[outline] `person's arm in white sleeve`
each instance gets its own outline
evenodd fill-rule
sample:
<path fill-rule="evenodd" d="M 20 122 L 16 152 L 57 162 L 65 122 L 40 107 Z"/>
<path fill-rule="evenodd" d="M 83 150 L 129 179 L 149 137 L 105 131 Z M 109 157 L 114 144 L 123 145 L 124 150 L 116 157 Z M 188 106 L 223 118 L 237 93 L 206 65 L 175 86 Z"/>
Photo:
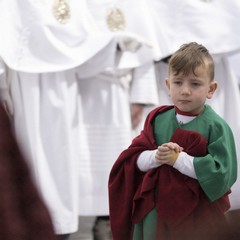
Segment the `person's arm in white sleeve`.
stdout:
<path fill-rule="evenodd" d="M 194 157 L 189 155 L 185 152 L 180 152 L 182 153 L 179 153 L 178 157 L 175 162 L 173 166 L 176 169 L 183 174 L 192 178 L 197 179 L 196 174 L 193 163 Z"/>
<path fill-rule="evenodd" d="M 180 152 L 182 153 L 179 153 L 178 157 L 173 166 L 176 169 L 183 174 L 192 178 L 197 179 L 193 163 L 194 157 L 189 155 L 185 152 Z M 155 168 L 163 165 L 158 162 L 157 162 L 155 158 L 157 149 L 155 150 L 148 150 L 141 153 L 138 158 L 137 163 L 138 168 L 142 171 L 145 172 L 153 168 Z"/>
<path fill-rule="evenodd" d="M 143 151 L 139 156 L 137 161 L 137 165 L 140 170 L 144 172 L 146 172 L 151 169 L 154 168 L 161 166 L 161 164 L 157 163 L 155 159 L 155 157 L 157 149 L 155 150 L 151 150 Z"/>

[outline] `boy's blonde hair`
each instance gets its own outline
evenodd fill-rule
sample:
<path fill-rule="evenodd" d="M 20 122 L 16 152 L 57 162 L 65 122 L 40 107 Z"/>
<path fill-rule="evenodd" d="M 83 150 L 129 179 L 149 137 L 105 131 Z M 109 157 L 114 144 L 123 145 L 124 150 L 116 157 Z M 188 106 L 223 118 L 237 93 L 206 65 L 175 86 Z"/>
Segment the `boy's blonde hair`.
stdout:
<path fill-rule="evenodd" d="M 171 57 L 169 61 L 169 74 L 172 73 L 173 75 L 177 75 L 181 74 L 184 75 L 188 75 L 192 73 L 196 76 L 195 71 L 197 67 L 202 66 L 206 67 L 209 74 L 210 80 L 211 81 L 215 80 L 214 79 L 214 62 L 212 57 L 208 50 L 202 45 L 195 42 L 190 42 L 192 43 L 183 44 Z"/>

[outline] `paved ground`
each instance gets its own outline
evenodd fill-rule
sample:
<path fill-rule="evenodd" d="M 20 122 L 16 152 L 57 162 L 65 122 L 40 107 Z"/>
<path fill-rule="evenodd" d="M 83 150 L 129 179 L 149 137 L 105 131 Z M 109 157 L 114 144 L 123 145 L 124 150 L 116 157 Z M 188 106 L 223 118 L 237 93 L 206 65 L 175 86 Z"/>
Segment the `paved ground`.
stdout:
<path fill-rule="evenodd" d="M 93 228 L 95 221 L 95 217 L 83 217 L 79 218 L 79 228 L 78 232 L 75 233 L 71 235 L 69 240 L 93 240 L 92 228 Z"/>

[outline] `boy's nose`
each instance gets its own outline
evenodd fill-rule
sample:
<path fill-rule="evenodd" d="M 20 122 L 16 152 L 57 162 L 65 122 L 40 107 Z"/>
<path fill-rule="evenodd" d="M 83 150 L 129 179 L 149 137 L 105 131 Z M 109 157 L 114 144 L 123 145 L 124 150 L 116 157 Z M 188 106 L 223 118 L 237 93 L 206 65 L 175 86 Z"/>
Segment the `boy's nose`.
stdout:
<path fill-rule="evenodd" d="M 189 87 L 185 85 L 185 86 L 182 87 L 181 94 L 188 95 L 191 93 L 191 92 Z"/>

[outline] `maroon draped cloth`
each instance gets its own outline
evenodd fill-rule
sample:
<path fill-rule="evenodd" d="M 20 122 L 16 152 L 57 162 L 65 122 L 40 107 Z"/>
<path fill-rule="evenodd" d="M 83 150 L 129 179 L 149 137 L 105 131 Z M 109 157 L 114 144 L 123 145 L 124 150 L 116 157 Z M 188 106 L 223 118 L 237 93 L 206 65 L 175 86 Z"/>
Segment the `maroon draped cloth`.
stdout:
<path fill-rule="evenodd" d="M 0 105 L 0 240 L 57 240 L 54 231 L 50 216 L 48 211 L 33 183 L 28 167 L 19 149 L 11 129 L 10 121 L 2 105 Z"/>
<path fill-rule="evenodd" d="M 180 239 L 198 239 L 196 235 L 198 231 L 199 239 L 206 235 L 201 235 L 202 228 L 207 236 L 213 237 L 212 232 L 216 232 L 225 223 L 223 214 L 229 207 L 229 202 L 226 196 L 214 202 L 210 202 L 199 185 L 198 181 L 194 179 L 182 174 L 171 166 L 166 165 L 150 170 L 145 173 L 141 172 L 137 167 L 136 161 L 140 153 L 145 150 L 153 150 L 157 148 L 152 128 L 152 122 L 155 116 L 164 111 L 170 110 L 173 106 L 163 106 L 157 108 L 150 113 L 145 122 L 144 128 L 140 135 L 134 139 L 130 147 L 121 153 L 114 165 L 111 171 L 109 179 L 109 197 L 111 226 L 114 240 L 128 240 L 132 239 L 133 229 L 135 223 L 139 223 L 146 215 L 150 211 L 155 207 L 158 213 L 158 221 L 157 225 L 158 235 L 158 239 L 173 239 L 171 240 Z M 184 151 L 193 156 L 203 156 L 207 154 L 207 140 L 197 132 L 185 130 L 178 128 L 174 133 L 170 141 L 177 143 L 184 148 Z M 217 229 L 213 231 L 212 226 Z M 196 231 L 196 224 L 199 229 Z M 193 231 L 192 235 L 189 231 Z"/>

